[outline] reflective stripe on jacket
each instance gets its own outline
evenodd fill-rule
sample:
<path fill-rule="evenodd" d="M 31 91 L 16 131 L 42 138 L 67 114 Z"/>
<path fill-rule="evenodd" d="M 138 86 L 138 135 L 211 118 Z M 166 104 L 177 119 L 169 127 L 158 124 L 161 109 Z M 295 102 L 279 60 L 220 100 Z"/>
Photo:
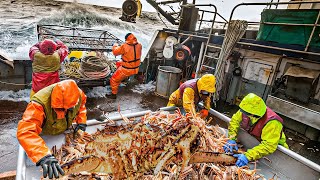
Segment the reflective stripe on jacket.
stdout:
<path fill-rule="evenodd" d="M 138 44 L 136 37 L 132 34 L 130 34 L 127 39 L 125 43 L 120 46 L 114 45 L 112 49 L 112 51 L 115 56 L 122 55 L 121 59 L 122 59 L 121 65 L 125 68 L 128 69 L 135 69 L 139 68 L 141 60 L 140 60 L 142 52 L 142 46 L 139 42 Z"/>

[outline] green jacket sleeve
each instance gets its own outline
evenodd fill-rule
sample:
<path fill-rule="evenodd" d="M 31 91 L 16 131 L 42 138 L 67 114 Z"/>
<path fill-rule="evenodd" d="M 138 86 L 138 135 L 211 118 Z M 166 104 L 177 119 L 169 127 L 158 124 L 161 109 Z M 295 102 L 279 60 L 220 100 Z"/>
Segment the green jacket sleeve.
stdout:
<path fill-rule="evenodd" d="M 239 128 L 240 128 L 240 124 L 242 120 L 242 114 L 239 109 L 232 117 L 229 125 L 228 132 L 228 137 L 233 140 L 236 140 Z"/>
<path fill-rule="evenodd" d="M 262 130 L 261 139 L 261 140 L 260 144 L 256 146 L 251 149 L 248 149 L 247 152 L 244 153 L 245 155 L 248 159 L 250 161 L 258 159 L 270 154 L 271 154 L 276 150 L 281 136 L 282 130 L 282 125 L 279 121 L 275 120 L 272 120 L 268 122 Z"/>

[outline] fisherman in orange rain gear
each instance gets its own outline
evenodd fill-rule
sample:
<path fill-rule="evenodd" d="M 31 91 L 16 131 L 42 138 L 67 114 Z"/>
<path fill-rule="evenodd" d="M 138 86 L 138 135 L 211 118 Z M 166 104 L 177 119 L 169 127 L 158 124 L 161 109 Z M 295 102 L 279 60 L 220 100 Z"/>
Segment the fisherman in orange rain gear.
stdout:
<path fill-rule="evenodd" d="M 55 39 L 54 41 L 49 39 L 45 39 L 31 47 L 29 52 L 29 56 L 32 62 L 32 71 L 33 69 L 32 78 L 32 89 L 30 94 L 30 98 L 37 92 L 43 88 L 60 81 L 59 76 L 58 70 L 60 69 L 60 63 L 64 61 L 65 58 L 68 54 L 68 49 L 66 45 L 62 41 Z"/>
<path fill-rule="evenodd" d="M 122 58 L 121 65 L 112 76 L 110 80 L 110 85 L 112 90 L 112 94 L 106 96 L 116 100 L 116 96 L 118 92 L 118 88 L 121 82 L 122 81 L 127 78 L 138 73 L 140 64 L 140 60 L 142 51 L 142 45 L 138 42 L 136 38 L 132 33 L 128 33 L 125 37 L 126 42 L 120 46 L 117 45 L 119 44 L 115 44 L 112 49 L 113 53 L 115 56 L 122 55 Z"/>
<path fill-rule="evenodd" d="M 58 174 L 65 175 L 57 160 L 52 154 L 50 150 L 46 145 L 44 141 L 39 135 L 40 133 L 46 135 L 57 135 L 62 133 L 70 127 L 74 121 L 77 124 L 74 130 L 74 134 L 79 130 L 86 131 L 86 119 L 87 121 L 85 102 L 86 104 L 86 96 L 73 80 L 66 80 L 51 85 L 42 89 L 33 95 L 24 113 L 21 121 L 19 121 L 17 131 L 17 138 L 31 160 L 38 166 L 42 166 L 43 170 L 43 176 L 45 179 L 48 175 L 51 180 L 54 174 L 57 179 L 60 175 Z"/>
<path fill-rule="evenodd" d="M 195 106 L 201 101 L 205 102 L 204 103 L 204 107 L 206 107 L 200 111 L 200 114 L 201 118 L 206 118 L 208 115 L 208 111 L 211 107 L 211 102 L 210 102 L 212 94 L 216 91 L 215 87 L 216 81 L 215 76 L 211 74 L 207 74 L 198 79 L 195 79 L 189 80 L 185 82 L 175 91 L 170 95 L 169 100 L 167 106 L 183 106 L 184 110 L 188 113 L 190 112 L 194 112 L 196 108 Z"/>

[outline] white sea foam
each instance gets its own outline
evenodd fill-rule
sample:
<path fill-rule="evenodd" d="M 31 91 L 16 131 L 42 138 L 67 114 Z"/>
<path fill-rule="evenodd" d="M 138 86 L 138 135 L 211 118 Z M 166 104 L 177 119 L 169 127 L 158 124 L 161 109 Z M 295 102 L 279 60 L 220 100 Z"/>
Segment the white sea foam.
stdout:
<path fill-rule="evenodd" d="M 30 89 L 22 89 L 24 90 L 20 90 L 16 92 L 14 91 L 0 91 L 0 100 L 5 100 L 18 102 L 20 101 L 24 101 L 29 102 L 30 100 L 29 96 L 30 94 Z"/>

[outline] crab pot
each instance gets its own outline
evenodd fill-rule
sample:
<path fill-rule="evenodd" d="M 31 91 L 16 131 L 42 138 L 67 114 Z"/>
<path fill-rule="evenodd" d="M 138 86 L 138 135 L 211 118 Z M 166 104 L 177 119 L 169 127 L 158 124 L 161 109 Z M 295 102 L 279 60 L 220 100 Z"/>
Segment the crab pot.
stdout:
<path fill-rule="evenodd" d="M 156 84 L 156 88 L 155 93 L 160 96 L 167 98 L 171 95 L 171 93 L 175 91 L 179 86 L 179 84 L 181 77 L 182 72 L 181 69 L 169 66 L 159 66 L 158 68 L 158 72 Z"/>

